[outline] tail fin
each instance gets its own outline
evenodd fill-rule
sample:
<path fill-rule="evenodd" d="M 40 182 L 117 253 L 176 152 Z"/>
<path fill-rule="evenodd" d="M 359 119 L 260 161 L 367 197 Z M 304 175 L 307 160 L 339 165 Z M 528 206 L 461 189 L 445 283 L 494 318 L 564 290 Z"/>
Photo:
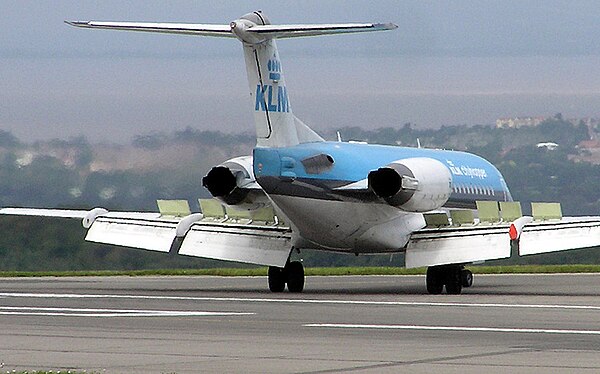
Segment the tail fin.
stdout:
<path fill-rule="evenodd" d="M 247 71 L 250 94 L 253 100 L 255 122 L 257 137 L 257 147 L 281 147 L 310 142 L 323 141 L 320 136 L 293 115 L 275 39 L 333 34 L 389 30 L 397 28 L 394 24 L 351 23 L 347 24 L 335 24 L 271 25 L 267 17 L 259 11 L 243 16 L 227 25 L 188 24 L 176 23 L 116 22 L 91 21 L 87 22 L 65 22 L 76 27 L 109 29 L 220 37 L 236 38 L 242 41 Z"/>

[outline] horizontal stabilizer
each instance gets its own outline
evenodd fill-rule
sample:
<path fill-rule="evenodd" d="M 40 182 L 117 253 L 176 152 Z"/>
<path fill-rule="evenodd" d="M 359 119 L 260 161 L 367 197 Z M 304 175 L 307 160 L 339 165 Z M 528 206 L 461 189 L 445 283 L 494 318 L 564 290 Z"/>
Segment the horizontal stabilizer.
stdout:
<path fill-rule="evenodd" d="M 106 29 L 163 33 L 191 35 L 235 38 L 229 25 L 200 24 L 178 23 L 162 23 L 140 22 L 122 22 L 100 21 L 64 21 L 69 25 L 83 28 Z"/>
<path fill-rule="evenodd" d="M 203 36 L 235 38 L 236 36 L 232 31 L 231 25 L 176 23 L 128 22 L 98 21 L 65 21 L 68 25 L 84 28 L 107 29 L 130 31 L 152 32 Z M 315 36 L 333 34 L 353 33 L 390 30 L 397 28 L 396 24 L 388 23 L 345 23 L 343 24 L 309 24 L 287 25 L 256 25 L 245 30 L 252 34 L 259 35 L 267 39 Z"/>
<path fill-rule="evenodd" d="M 267 36 L 270 38 L 276 38 L 280 39 L 285 38 L 302 37 L 326 35 L 336 34 L 391 30 L 396 29 L 398 26 L 392 23 L 348 23 L 346 24 L 309 24 L 287 25 L 263 25 L 251 27 L 248 31 L 254 33 Z"/>

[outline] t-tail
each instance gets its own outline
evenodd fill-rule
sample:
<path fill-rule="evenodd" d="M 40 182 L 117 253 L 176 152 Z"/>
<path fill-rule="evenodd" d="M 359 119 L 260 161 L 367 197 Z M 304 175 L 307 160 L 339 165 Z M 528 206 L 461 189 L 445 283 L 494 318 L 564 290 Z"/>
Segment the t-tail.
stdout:
<path fill-rule="evenodd" d="M 179 34 L 218 37 L 236 38 L 242 42 L 255 121 L 258 147 L 280 147 L 291 146 L 303 143 L 323 141 L 321 137 L 293 115 L 289 92 L 287 88 L 275 39 L 361 32 L 390 30 L 398 27 L 393 24 L 356 23 L 338 24 L 316 24 L 272 25 L 266 16 L 260 10 L 245 15 L 227 25 L 174 23 L 122 22 L 87 21 L 67 21 L 68 24 L 79 27 Z"/>

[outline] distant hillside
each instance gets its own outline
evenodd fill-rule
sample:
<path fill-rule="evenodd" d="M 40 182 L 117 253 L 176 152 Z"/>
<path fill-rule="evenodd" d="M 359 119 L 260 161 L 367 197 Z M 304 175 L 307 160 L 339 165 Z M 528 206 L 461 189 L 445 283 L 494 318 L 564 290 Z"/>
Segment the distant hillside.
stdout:
<path fill-rule="evenodd" d="M 101 206 L 114 209 L 134 209 L 149 210 L 156 209 L 155 200 L 167 198 L 185 198 L 193 202 L 199 197 L 208 197 L 207 193 L 201 186 L 201 179 L 211 167 L 235 156 L 250 154 L 255 142 L 254 137 L 249 135 L 229 135 L 217 132 L 188 130 L 169 134 L 154 134 L 135 137 L 129 145 L 105 144 L 91 144 L 84 137 L 65 140 L 54 140 L 29 144 L 21 142 L 5 131 L 0 133 L 0 206 L 75 207 Z"/>

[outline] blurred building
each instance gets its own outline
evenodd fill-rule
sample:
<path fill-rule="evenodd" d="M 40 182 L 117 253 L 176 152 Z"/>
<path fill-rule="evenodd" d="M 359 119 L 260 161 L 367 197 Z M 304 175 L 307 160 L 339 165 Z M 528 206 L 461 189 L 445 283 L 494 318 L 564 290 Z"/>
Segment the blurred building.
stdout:
<path fill-rule="evenodd" d="M 500 118 L 496 120 L 496 128 L 516 128 L 532 126 L 537 126 L 541 123 L 547 119 L 547 117 L 539 116 L 535 117 L 512 117 Z"/>

